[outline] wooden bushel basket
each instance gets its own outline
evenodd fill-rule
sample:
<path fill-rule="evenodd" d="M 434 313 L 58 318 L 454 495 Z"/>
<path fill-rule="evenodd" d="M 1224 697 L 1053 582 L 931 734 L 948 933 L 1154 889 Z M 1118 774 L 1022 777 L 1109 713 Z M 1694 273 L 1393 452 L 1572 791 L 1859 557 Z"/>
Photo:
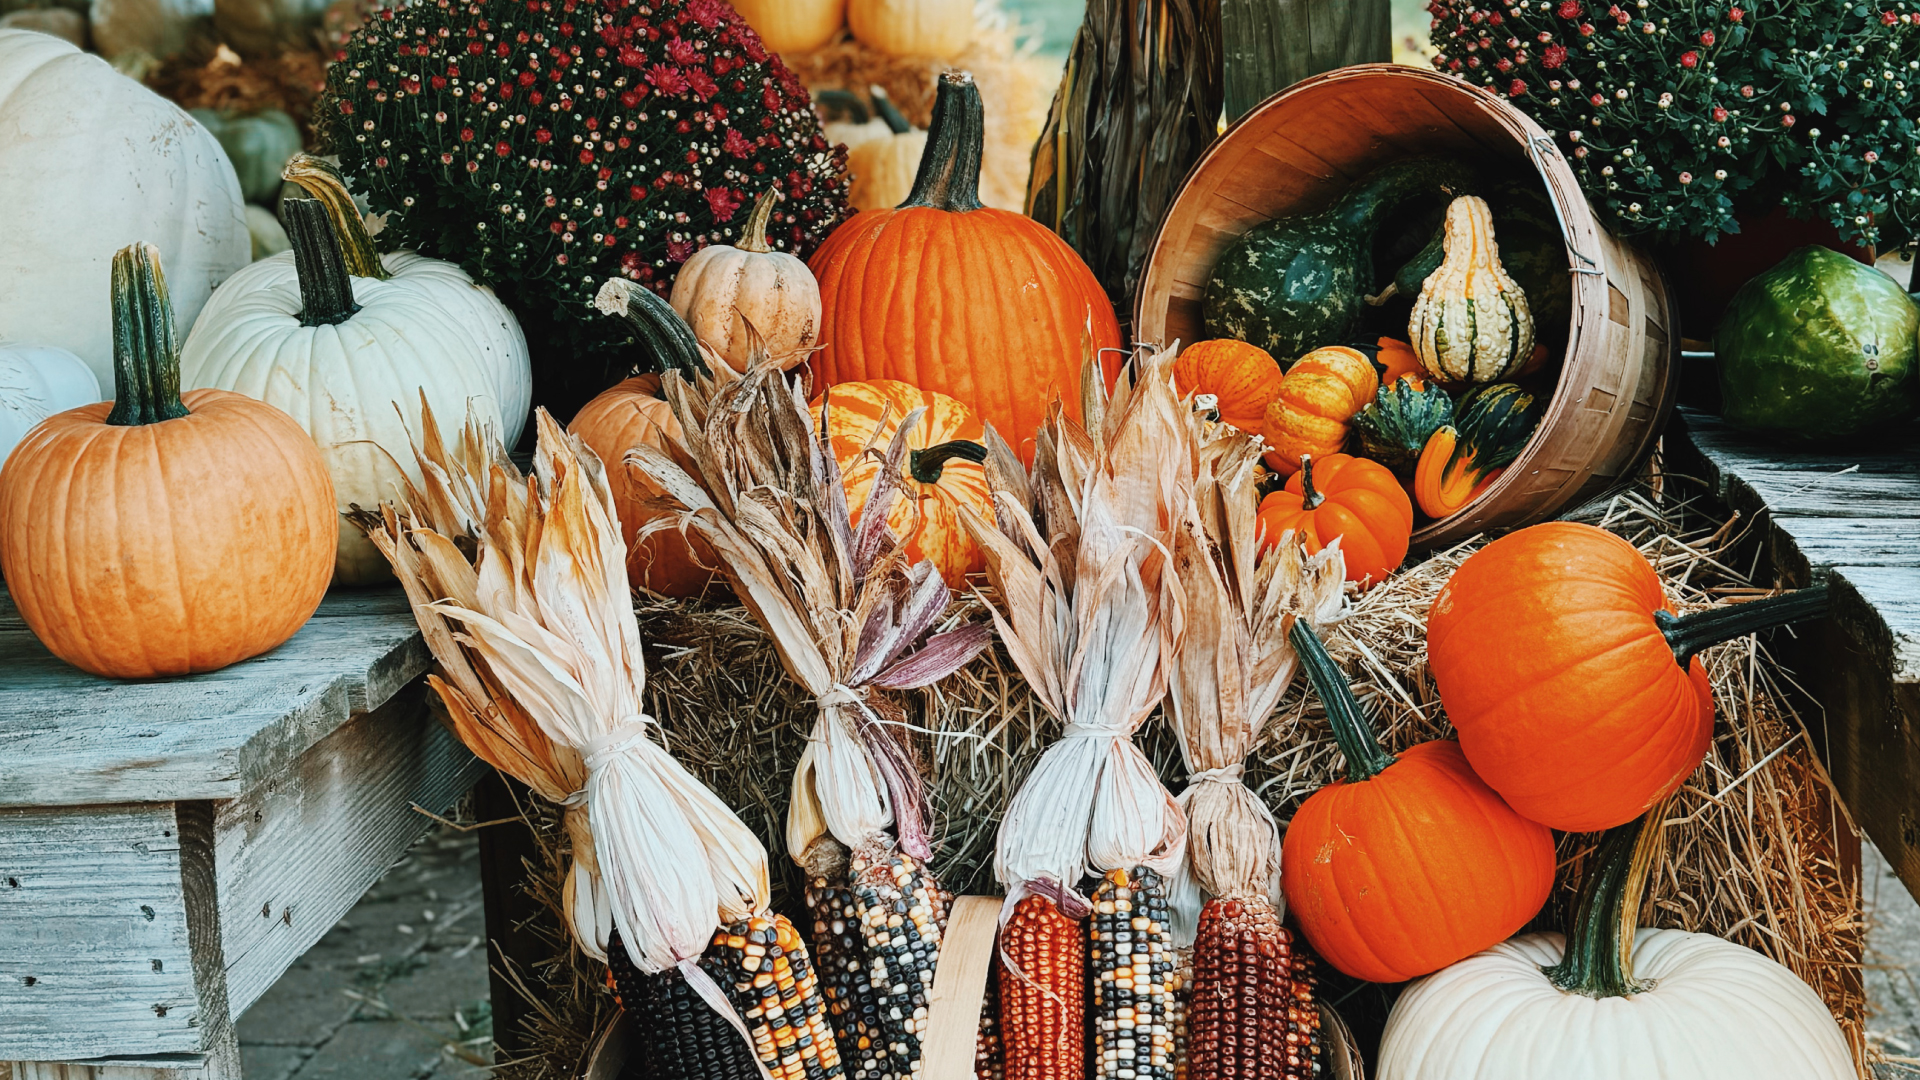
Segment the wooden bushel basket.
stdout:
<path fill-rule="evenodd" d="M 976 1035 L 985 997 L 1003 899 L 995 896 L 957 896 L 949 917 L 929 1008 L 929 1034 L 923 1050 L 927 1080 L 975 1080 Z M 630 1049 L 623 1015 L 616 1012 L 596 1039 L 579 1080 L 620 1080 Z M 1320 1004 L 1321 1036 L 1331 1068 L 1330 1080 L 1365 1080 L 1362 1060 L 1343 1021 L 1330 1007 Z"/>
<path fill-rule="evenodd" d="M 1413 544 L 1432 549 L 1479 533 L 1539 522 L 1629 477 L 1650 451 L 1673 406 L 1677 383 L 1679 341 L 1670 291 L 1651 257 L 1613 238 L 1596 220 L 1565 158 L 1539 125 L 1503 100 L 1455 79 L 1411 67 L 1376 64 L 1344 68 L 1296 83 L 1249 112 L 1212 145 L 1195 166 L 1160 227 L 1141 284 L 1134 315 L 1135 340 L 1161 343 L 1202 341 L 1201 298 L 1215 262 L 1236 237 L 1270 218 L 1317 211 L 1332 203 L 1355 179 L 1396 160 L 1423 154 L 1448 154 L 1474 164 L 1501 162 L 1539 174 L 1559 217 L 1567 247 L 1574 307 L 1567 351 L 1553 399 L 1523 454 L 1461 512 L 1416 531 Z"/>

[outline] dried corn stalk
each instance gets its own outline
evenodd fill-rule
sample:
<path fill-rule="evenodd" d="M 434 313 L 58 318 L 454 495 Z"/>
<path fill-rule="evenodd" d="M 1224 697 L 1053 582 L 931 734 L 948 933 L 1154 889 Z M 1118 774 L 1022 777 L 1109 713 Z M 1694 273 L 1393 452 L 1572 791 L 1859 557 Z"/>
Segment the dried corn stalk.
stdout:
<path fill-rule="evenodd" d="M 918 410 L 905 418 L 887 449 L 859 524 L 852 522 L 823 412 L 816 427 L 801 388 L 770 363 L 749 327 L 755 361 L 741 378 L 723 386 L 694 385 L 669 372 L 662 389 L 684 433 L 662 450 L 640 446 L 628 457 L 683 510 L 644 529 L 680 528 L 707 540 L 738 597 L 766 628 L 788 673 L 815 698 L 819 715 L 795 773 L 785 839 L 790 855 L 825 887 L 846 883 L 860 912 L 887 1055 L 902 1075 L 916 1075 L 940 939 L 938 887 L 924 868 L 931 854 L 923 779 L 899 734 L 899 707 L 873 691 L 923 687 L 952 673 L 987 646 L 992 635 L 984 623 L 928 635 L 950 605 L 950 593 L 930 561 L 910 562 L 886 523 Z M 616 278 L 608 289 L 634 288 Z"/>
<path fill-rule="evenodd" d="M 452 452 L 445 448 L 423 402 L 422 482 L 385 506 L 370 534 L 402 580 L 430 648 L 448 676 L 434 681 L 461 735 L 480 755 L 557 802 L 586 809 L 586 821 L 570 829 L 586 846 L 569 876 L 568 916 L 582 948 L 603 956 L 616 931 L 627 961 L 649 976 L 673 970 L 713 1009 L 753 1041 L 727 997 L 697 962 L 718 928 L 768 914 L 766 849 L 740 819 L 659 745 L 642 705 L 645 676 L 640 640 L 624 570 L 626 553 L 602 466 L 588 450 L 540 410 L 534 474 L 525 478 L 506 460 L 491 432 L 469 428 Z"/>

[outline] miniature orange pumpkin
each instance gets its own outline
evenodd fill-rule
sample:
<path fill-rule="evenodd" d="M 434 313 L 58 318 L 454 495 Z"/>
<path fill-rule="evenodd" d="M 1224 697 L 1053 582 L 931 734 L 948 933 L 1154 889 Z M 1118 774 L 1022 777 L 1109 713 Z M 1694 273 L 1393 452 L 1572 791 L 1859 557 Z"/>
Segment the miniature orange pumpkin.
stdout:
<path fill-rule="evenodd" d="M 1339 538 L 1348 580 L 1367 585 L 1381 583 L 1404 560 L 1409 546 L 1413 520 L 1412 504 L 1392 472 L 1376 462 L 1337 453 L 1324 458 L 1304 457 L 1301 470 L 1290 476 L 1284 489 L 1267 495 L 1258 509 L 1266 546 L 1277 543 L 1281 534 L 1291 529 L 1303 540 L 1310 555 Z"/>
<path fill-rule="evenodd" d="M 1266 463 L 1280 473 L 1297 472 L 1302 455 L 1325 456 L 1340 452 L 1346 441 L 1350 420 L 1373 398 L 1380 384 L 1372 363 L 1356 349 L 1338 346 L 1316 349 L 1300 358 L 1288 371 L 1273 402 L 1269 405 L 1260 431 L 1269 448 Z"/>
<path fill-rule="evenodd" d="M 663 496 L 662 490 L 624 460 L 629 451 L 638 446 L 664 447 L 666 438 L 679 438 L 681 430 L 666 401 L 659 397 L 661 376 L 649 374 L 629 378 L 593 398 L 571 421 L 568 431 L 582 439 L 604 464 L 628 551 L 627 566 L 629 584 L 671 597 L 701 596 L 714 581 L 717 558 L 703 539 L 677 530 L 658 531 L 636 544 L 639 528 L 674 511 L 646 506 L 647 501 Z"/>
<path fill-rule="evenodd" d="M 1267 409 L 1279 392 L 1283 374 L 1274 358 L 1258 346 L 1232 339 L 1218 339 L 1195 343 L 1182 351 L 1173 365 L 1174 386 L 1181 395 L 1211 395 L 1216 399 L 1221 421 L 1250 434 L 1260 431 Z"/>
<path fill-rule="evenodd" d="M 216 388 L 179 392 L 179 348 L 157 249 L 140 243 L 118 251 L 112 262 L 115 398 L 50 416 L 28 433 L 0 468 L 0 564 L 23 620 L 52 654 L 89 672 L 112 678 L 151 678 L 212 671 L 270 650 L 294 635 L 318 607 L 332 576 L 338 527 L 331 480 L 319 449 L 286 412 L 248 397 Z"/>
<path fill-rule="evenodd" d="M 984 569 L 984 555 L 958 518 L 963 506 L 983 520 L 993 520 L 992 501 L 984 469 L 985 431 L 981 419 L 955 398 L 892 379 L 836 384 L 812 403 L 817 413 L 826 404 L 826 428 L 841 474 L 850 512 L 856 524 L 866 505 L 888 447 L 905 417 L 915 409 L 926 409 L 906 438 L 910 449 L 902 470 L 902 490 L 889 510 L 886 521 L 912 560 L 930 559 L 952 589 L 964 589 L 968 573 Z"/>

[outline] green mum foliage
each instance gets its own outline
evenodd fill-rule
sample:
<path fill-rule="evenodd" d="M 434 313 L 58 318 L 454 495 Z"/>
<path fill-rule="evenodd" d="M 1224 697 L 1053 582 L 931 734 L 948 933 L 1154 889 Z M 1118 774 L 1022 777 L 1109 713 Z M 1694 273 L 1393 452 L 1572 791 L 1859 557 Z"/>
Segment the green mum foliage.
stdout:
<path fill-rule="evenodd" d="M 738 240 L 757 195 L 772 187 L 782 194 L 767 235 L 772 246 L 806 257 L 846 215 L 843 150 L 823 138 L 806 90 L 725 0 L 415 0 L 378 13 L 353 35 L 332 65 L 315 120 L 325 144 L 375 211 L 391 215 L 379 241 L 453 261 L 497 291 L 522 320 L 535 360 L 536 399 L 565 417 L 600 389 L 653 360 L 636 354 L 627 325 L 594 311 L 592 298 L 607 277 L 624 276 L 666 295 L 680 266 L 701 247 Z"/>

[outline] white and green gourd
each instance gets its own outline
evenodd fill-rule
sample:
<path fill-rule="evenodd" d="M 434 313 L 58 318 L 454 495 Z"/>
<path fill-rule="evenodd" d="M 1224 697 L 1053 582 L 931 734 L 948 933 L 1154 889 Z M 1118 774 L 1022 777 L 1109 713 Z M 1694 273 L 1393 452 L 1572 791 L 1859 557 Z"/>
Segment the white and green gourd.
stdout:
<path fill-rule="evenodd" d="M 326 459 L 342 515 L 355 505 L 370 511 L 392 497 L 402 477 L 421 480 L 411 447 L 421 430 L 422 401 L 445 423 L 459 423 L 470 415 L 503 434 L 515 434 L 526 412 L 531 373 L 523 339 L 500 303 L 452 267 L 416 266 L 437 261 L 415 256 L 390 256 L 382 268 L 369 243 L 343 245 L 335 229 L 342 221 L 320 200 L 287 198 L 281 204 L 292 251 L 251 264 L 215 292 L 187 340 L 182 353 L 182 386 L 233 390 L 285 410 L 311 435 Z M 388 563 L 345 516 L 341 517 L 335 583 L 366 584 L 390 578 Z M 494 359 L 512 359 L 521 391 L 517 414 L 510 423 Z M 491 356 L 481 344 L 490 333 L 497 347 L 501 319 L 511 328 L 517 354 L 511 358 Z M 381 267 L 384 277 L 349 272 L 348 248 L 362 270 Z"/>
<path fill-rule="evenodd" d="M 1478 196 L 1461 196 L 1449 203 L 1444 228 L 1444 259 L 1424 282 L 1412 310 L 1408 333 L 1414 349 L 1426 371 L 1441 382 L 1495 383 L 1520 372 L 1534 349 L 1534 324 L 1525 294 L 1501 266 L 1490 210 Z"/>
<path fill-rule="evenodd" d="M 78 356 L 63 348 L 0 341 L 0 464 L 30 429 L 50 415 L 102 400 L 101 386 L 92 371 Z"/>

